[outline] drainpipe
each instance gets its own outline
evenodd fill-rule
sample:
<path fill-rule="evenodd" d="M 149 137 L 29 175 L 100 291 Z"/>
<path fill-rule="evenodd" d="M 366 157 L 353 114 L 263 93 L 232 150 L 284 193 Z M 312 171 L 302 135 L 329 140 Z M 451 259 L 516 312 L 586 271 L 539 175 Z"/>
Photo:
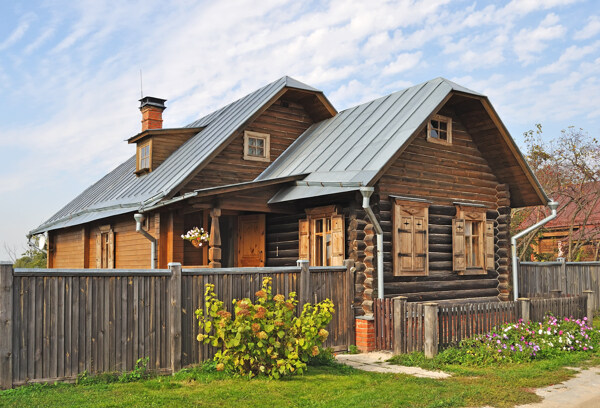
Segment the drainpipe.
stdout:
<path fill-rule="evenodd" d="M 363 201 L 362 206 L 366 212 L 369 219 L 375 230 L 377 237 L 377 269 L 378 291 L 378 299 L 384 299 L 384 289 L 383 266 L 383 231 L 370 205 L 370 197 L 374 191 L 374 187 L 361 187 L 360 191 L 363 197 Z"/>
<path fill-rule="evenodd" d="M 518 293 L 517 262 L 518 259 L 517 254 L 517 240 L 525 235 L 538 228 L 542 226 L 553 219 L 557 216 L 557 208 L 559 203 L 554 201 L 550 201 L 547 205 L 551 210 L 551 215 L 550 215 L 539 222 L 516 234 L 511 238 L 512 271 L 513 277 L 513 300 L 516 301 L 518 297 Z"/>
<path fill-rule="evenodd" d="M 148 239 L 151 243 L 151 269 L 156 269 L 157 254 L 156 247 L 156 238 L 143 229 L 141 224 L 145 218 L 143 214 L 135 213 L 134 218 L 136 222 L 136 231 Z"/>

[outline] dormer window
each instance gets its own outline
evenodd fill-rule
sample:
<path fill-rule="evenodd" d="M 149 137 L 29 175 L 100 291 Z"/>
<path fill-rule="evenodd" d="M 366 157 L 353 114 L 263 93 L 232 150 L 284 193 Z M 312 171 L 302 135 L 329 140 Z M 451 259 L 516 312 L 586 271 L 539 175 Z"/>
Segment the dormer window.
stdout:
<path fill-rule="evenodd" d="M 427 132 L 427 140 L 434 143 L 451 144 L 452 142 L 452 120 L 451 118 L 439 115 L 433 115 L 428 123 Z"/>
<path fill-rule="evenodd" d="M 152 141 L 148 140 L 147 142 L 139 144 L 137 150 L 137 173 L 146 172 L 151 171 L 151 153 Z"/>
<path fill-rule="evenodd" d="M 270 161 L 270 135 L 268 134 L 250 131 L 245 131 L 244 136 L 244 160 L 265 161 Z"/>

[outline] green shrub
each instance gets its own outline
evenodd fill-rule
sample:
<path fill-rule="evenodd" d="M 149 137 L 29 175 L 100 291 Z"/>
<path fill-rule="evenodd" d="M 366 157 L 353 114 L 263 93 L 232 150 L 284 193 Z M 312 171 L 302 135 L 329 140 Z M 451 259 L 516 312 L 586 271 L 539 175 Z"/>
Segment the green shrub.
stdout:
<path fill-rule="evenodd" d="M 300 315 L 296 316 L 296 294 L 292 292 L 287 299 L 281 294 L 273 296 L 271 292 L 271 278 L 264 278 L 261 290 L 256 293 L 257 300 L 254 305 L 249 299 L 233 300 L 234 316 L 226 310 L 222 301 L 218 300 L 214 292 L 214 285 L 206 284 L 205 299 L 206 314 L 200 309 L 195 312 L 199 320 L 200 333 L 197 340 L 221 349 L 213 357 L 217 363 L 216 367 L 219 372 L 224 370 L 251 377 L 262 374 L 275 378 L 295 373 L 301 373 L 306 369 L 309 358 L 317 356 L 320 352 L 320 345 L 329 336 L 325 328 L 332 318 L 334 306 L 331 300 L 327 299 L 314 305 L 306 303 Z"/>
<path fill-rule="evenodd" d="M 134 368 L 131 372 L 124 372 L 119 378 L 119 382 L 125 383 L 130 382 L 137 381 L 143 379 L 149 378 L 149 373 L 148 369 L 149 357 L 144 357 L 146 358 L 141 358 L 137 360 Z"/>

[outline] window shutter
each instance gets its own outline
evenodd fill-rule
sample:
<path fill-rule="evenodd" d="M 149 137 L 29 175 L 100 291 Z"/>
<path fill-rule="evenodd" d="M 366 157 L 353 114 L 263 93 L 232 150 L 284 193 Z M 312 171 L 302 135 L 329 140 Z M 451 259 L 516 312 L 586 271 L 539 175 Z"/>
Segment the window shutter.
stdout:
<path fill-rule="evenodd" d="M 343 266 L 345 251 L 344 226 L 344 215 L 334 215 L 331 217 L 332 233 L 332 266 Z"/>
<path fill-rule="evenodd" d="M 112 229 L 108 232 L 108 254 L 107 259 L 108 257 L 107 268 L 109 269 L 113 269 L 115 268 L 114 257 L 115 250 L 114 241 L 114 233 Z"/>
<path fill-rule="evenodd" d="M 426 271 L 428 261 L 427 256 L 428 241 L 427 236 L 427 219 L 423 216 L 413 216 L 413 229 L 414 233 L 413 238 L 413 271 L 424 272 Z"/>
<path fill-rule="evenodd" d="M 300 219 L 299 222 L 299 259 L 304 260 L 309 260 L 309 219 Z"/>
<path fill-rule="evenodd" d="M 453 219 L 452 222 L 453 246 L 453 270 L 459 272 L 466 271 L 466 265 L 465 242 L 465 219 Z"/>
<path fill-rule="evenodd" d="M 102 235 L 99 231 L 96 236 L 96 268 L 98 269 L 102 268 L 102 264 L 101 260 L 102 256 Z"/>
<path fill-rule="evenodd" d="M 396 276 L 409 275 L 426 275 L 428 271 L 428 207 L 424 205 L 414 205 L 414 203 L 400 203 L 396 202 L 394 216 L 394 245 L 396 256 L 394 268 L 394 273 Z"/>
<path fill-rule="evenodd" d="M 489 270 L 495 270 L 495 256 L 494 233 L 494 221 L 489 220 L 485 222 L 484 238 L 485 246 L 484 252 L 485 260 L 485 268 Z"/>

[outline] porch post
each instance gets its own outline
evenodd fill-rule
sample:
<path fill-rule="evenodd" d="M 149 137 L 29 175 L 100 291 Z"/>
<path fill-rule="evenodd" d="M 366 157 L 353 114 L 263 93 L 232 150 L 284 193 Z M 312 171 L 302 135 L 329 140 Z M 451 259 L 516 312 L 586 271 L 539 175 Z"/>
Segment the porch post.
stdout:
<path fill-rule="evenodd" d="M 212 222 L 211 226 L 209 242 L 209 249 L 208 253 L 209 261 L 209 268 L 221 268 L 221 242 L 219 222 L 219 218 L 221 214 L 221 208 L 213 208 L 210 212 Z"/>

